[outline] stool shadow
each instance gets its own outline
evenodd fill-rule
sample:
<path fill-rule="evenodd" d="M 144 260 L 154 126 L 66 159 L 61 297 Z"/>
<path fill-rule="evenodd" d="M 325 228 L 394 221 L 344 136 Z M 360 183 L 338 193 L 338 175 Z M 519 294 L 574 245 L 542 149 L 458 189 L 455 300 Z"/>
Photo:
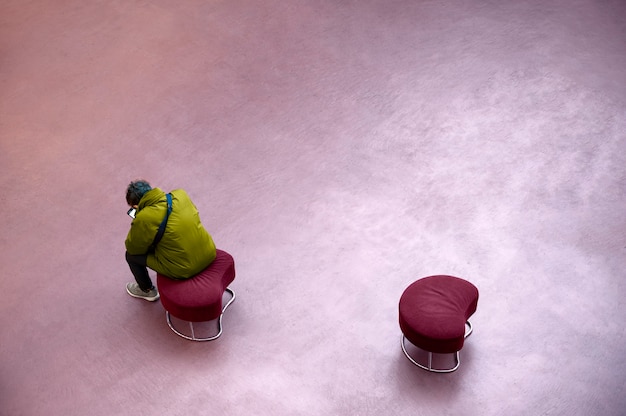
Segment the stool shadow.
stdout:
<path fill-rule="evenodd" d="M 423 405 L 427 403 L 438 405 L 456 397 L 463 390 L 466 379 L 473 377 L 472 372 L 475 367 L 472 362 L 473 351 L 471 346 L 467 345 L 460 350 L 460 366 L 456 371 L 448 373 L 440 373 L 430 372 L 415 365 L 404 355 L 398 339 L 398 350 L 394 370 L 398 382 L 397 389 L 400 395 Z M 454 354 L 443 355 L 439 354 L 433 354 L 433 367 L 440 366 L 445 367 L 454 363 Z M 408 352 L 423 363 L 428 363 L 428 353 L 407 342 L 406 347 Z"/>

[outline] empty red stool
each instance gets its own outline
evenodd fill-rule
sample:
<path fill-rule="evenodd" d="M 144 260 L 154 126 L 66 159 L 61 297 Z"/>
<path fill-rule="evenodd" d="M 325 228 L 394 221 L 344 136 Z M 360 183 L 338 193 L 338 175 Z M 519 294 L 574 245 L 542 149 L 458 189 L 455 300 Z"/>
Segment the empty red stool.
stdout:
<path fill-rule="evenodd" d="M 402 348 L 404 353 L 411 362 L 421 368 L 435 372 L 451 372 L 456 370 L 460 364 L 459 352 L 463 347 L 465 338 L 471 334 L 472 326 L 468 319 L 476 311 L 479 294 L 477 288 L 471 283 L 457 277 L 442 275 L 437 275 L 420 279 L 408 286 L 401 296 L 399 304 L 399 322 L 402 333 Z M 454 354 L 455 364 L 452 368 L 432 368 L 433 353 L 438 354 Z M 428 365 L 420 363 L 407 352 L 406 339 L 418 349 L 428 352 Z"/>
<path fill-rule="evenodd" d="M 222 332 L 222 326 L 221 322 L 224 311 L 235 299 L 235 292 L 227 287 L 235 278 L 234 258 L 226 252 L 218 249 L 214 261 L 204 270 L 192 278 L 181 280 L 175 280 L 157 273 L 157 283 L 161 302 L 166 312 L 166 317 L 168 325 L 175 333 L 184 338 L 195 341 L 210 341 L 218 338 Z M 218 318 L 218 334 L 207 337 L 197 337 L 194 331 L 193 322 L 199 322 L 211 321 Z M 191 336 L 185 334 L 176 329 L 172 322 L 171 316 L 189 322 L 191 332 Z M 222 300 L 225 292 L 229 293 L 231 297 L 224 306 Z"/>

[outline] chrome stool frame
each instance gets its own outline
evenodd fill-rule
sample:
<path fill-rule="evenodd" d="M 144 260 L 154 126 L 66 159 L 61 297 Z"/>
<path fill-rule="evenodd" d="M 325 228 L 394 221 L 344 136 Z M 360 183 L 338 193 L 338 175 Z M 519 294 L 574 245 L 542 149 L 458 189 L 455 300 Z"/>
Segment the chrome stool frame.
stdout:
<path fill-rule="evenodd" d="M 415 365 L 423 369 L 431 372 L 442 373 L 449 373 L 454 371 L 458 369 L 460 365 L 459 351 L 455 351 L 455 366 L 449 369 L 436 369 L 432 367 L 432 360 L 433 352 L 428 351 L 428 367 L 418 362 L 407 353 L 405 342 L 406 342 L 406 338 L 403 333 L 401 343 L 402 349 L 406 357 Z M 464 336 L 466 339 L 473 331 L 472 325 L 469 320 L 465 322 L 467 326 Z"/>
<path fill-rule="evenodd" d="M 218 333 L 215 335 L 210 337 L 200 338 L 196 337 L 193 326 L 193 322 L 189 321 L 188 320 L 191 332 L 191 336 L 186 335 L 175 328 L 172 322 L 170 313 L 166 310 L 166 318 L 168 325 L 172 331 L 183 338 L 193 341 L 211 341 L 216 339 L 220 337 L 222 333 L 222 318 L 225 311 L 228 307 L 235 299 L 235 293 L 231 288 L 226 288 L 224 292 L 227 292 L 231 295 L 231 299 L 223 306 L 221 313 L 218 319 Z"/>

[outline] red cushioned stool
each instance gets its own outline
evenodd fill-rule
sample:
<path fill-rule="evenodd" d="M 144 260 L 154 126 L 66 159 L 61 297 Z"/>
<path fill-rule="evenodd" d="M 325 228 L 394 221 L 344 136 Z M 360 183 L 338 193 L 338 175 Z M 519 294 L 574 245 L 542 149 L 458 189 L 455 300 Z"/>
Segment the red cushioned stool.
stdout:
<path fill-rule="evenodd" d="M 157 284 L 162 305 L 166 311 L 166 317 L 168 325 L 175 333 L 184 338 L 195 341 L 210 341 L 218 338 L 222 332 L 221 322 L 224 311 L 235 300 L 235 292 L 227 287 L 235 278 L 234 258 L 227 252 L 217 249 L 215 260 L 204 270 L 194 277 L 183 280 L 174 280 L 157 273 Z M 196 337 L 192 323 L 210 321 L 218 319 L 218 334 L 207 337 Z M 171 316 L 189 322 L 191 332 L 191 336 L 185 334 L 176 329 L 172 322 Z M 226 291 L 230 294 L 230 299 L 223 307 L 223 296 Z"/>
<path fill-rule="evenodd" d="M 409 360 L 419 367 L 429 371 L 445 373 L 454 371 L 460 366 L 459 352 L 463 347 L 465 338 L 471 334 L 472 327 L 468 319 L 476 311 L 479 293 L 477 288 L 469 282 L 456 277 L 443 275 L 437 275 L 420 279 L 408 286 L 401 296 L 399 304 L 399 323 L 403 334 L 402 341 L 402 349 Z M 433 368 L 433 354 L 455 354 L 455 365 L 451 368 Z M 407 352 L 406 340 L 419 349 L 428 353 L 428 365 L 421 364 Z"/>

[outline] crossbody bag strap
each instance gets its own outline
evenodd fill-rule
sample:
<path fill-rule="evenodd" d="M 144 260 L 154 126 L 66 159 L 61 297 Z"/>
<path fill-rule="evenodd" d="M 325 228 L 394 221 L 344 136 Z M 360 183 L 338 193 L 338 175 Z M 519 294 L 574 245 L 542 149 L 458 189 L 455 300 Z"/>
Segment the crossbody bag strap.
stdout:
<path fill-rule="evenodd" d="M 171 193 L 166 194 L 167 202 L 167 211 L 165 217 L 161 223 L 159 227 L 158 231 L 152 244 L 151 247 L 154 251 L 154 249 L 160 241 L 162 239 L 166 226 L 169 216 L 172 210 L 172 198 Z"/>

